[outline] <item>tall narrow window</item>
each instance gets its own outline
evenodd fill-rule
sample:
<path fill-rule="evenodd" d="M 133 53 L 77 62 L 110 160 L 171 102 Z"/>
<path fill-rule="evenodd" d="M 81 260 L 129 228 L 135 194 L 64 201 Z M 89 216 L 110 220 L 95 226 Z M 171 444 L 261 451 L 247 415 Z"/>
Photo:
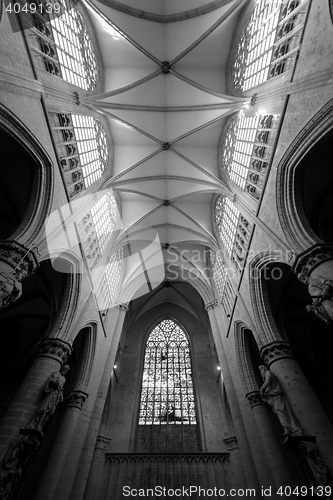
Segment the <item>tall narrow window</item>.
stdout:
<path fill-rule="evenodd" d="M 249 117 L 239 116 L 233 119 L 228 126 L 226 133 L 223 147 L 222 158 L 223 166 L 231 180 L 256 200 L 259 200 L 270 160 L 273 146 L 276 136 L 276 131 L 279 119 L 279 115 L 274 115 L 258 115 Z"/>
<path fill-rule="evenodd" d="M 99 119 L 89 116 L 65 113 L 51 113 L 50 116 L 52 124 L 52 128 L 66 185 L 70 198 L 74 198 L 78 194 L 86 189 L 101 177 L 109 164 L 109 157 L 107 137 L 103 126 Z"/>
<path fill-rule="evenodd" d="M 215 208 L 214 212 L 216 228 L 223 247 L 234 263 L 240 273 L 244 265 L 246 252 L 249 242 L 251 228 L 249 222 L 242 216 L 237 208 L 231 200 L 225 196 L 220 195 L 215 202 Z"/>
<path fill-rule="evenodd" d="M 35 35 L 30 40 L 30 46 L 35 55 L 40 57 L 46 71 L 63 79 L 85 90 L 91 90 L 96 87 L 97 79 L 97 62 L 92 43 L 81 14 L 70 0 L 50 0 L 35 0 L 35 11 L 30 18 L 24 17 L 24 23 L 31 27 L 31 35 Z"/>
<path fill-rule="evenodd" d="M 307 8 L 308 0 L 254 0 L 254 7 L 241 34 L 236 55 L 233 64 L 233 84 L 236 89 L 244 92 L 264 82 L 268 79 L 285 72 L 293 67 L 299 46 Z"/>
<path fill-rule="evenodd" d="M 146 345 L 143 374 L 139 421 L 139 425 L 191 425 L 196 424 L 196 416 L 189 343 L 185 332 L 172 319 L 165 319 L 153 329 L 148 338 Z"/>
<path fill-rule="evenodd" d="M 118 212 L 116 201 L 112 191 L 109 192 L 101 197 L 92 208 L 78 224 L 80 239 L 85 254 L 91 270 L 97 265 L 107 246 L 111 240 L 113 232 L 117 222 Z"/>
<path fill-rule="evenodd" d="M 214 284 L 218 297 L 219 302 L 221 303 L 223 299 L 223 293 L 224 291 L 227 272 L 226 270 L 225 263 L 220 252 L 210 251 L 210 258 L 212 277 Z"/>
<path fill-rule="evenodd" d="M 235 293 L 232 286 L 225 263 L 220 252 L 211 251 L 210 261 L 211 263 L 212 277 L 216 291 L 218 302 L 222 304 L 224 308 L 227 315 L 231 318 L 231 315 L 236 297 Z"/>

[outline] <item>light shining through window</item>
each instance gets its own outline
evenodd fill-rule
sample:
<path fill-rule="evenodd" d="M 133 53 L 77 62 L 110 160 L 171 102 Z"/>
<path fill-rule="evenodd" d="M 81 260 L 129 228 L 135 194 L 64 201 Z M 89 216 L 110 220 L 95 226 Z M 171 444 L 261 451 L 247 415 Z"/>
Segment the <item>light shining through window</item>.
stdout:
<path fill-rule="evenodd" d="M 154 328 L 147 340 L 145 352 L 139 420 L 139 425 L 164 425 L 168 424 L 179 425 L 196 424 L 196 417 L 190 353 L 189 343 L 185 332 L 172 319 L 166 319 Z"/>

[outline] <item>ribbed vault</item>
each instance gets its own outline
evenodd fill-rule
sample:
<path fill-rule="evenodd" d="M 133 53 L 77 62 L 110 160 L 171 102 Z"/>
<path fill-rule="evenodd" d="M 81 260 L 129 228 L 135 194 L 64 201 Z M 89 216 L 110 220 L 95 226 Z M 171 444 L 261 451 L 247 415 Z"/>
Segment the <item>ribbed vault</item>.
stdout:
<path fill-rule="evenodd" d="M 95 29 L 103 60 L 105 73 L 104 92 L 84 99 L 84 104 L 104 115 L 109 120 L 114 143 L 114 158 L 113 175 L 103 187 L 115 190 L 120 196 L 123 228 L 117 235 L 116 247 L 130 247 L 130 252 L 139 251 L 152 239 L 151 227 L 158 235 L 166 268 L 177 260 L 177 268 L 191 269 L 199 273 L 203 282 L 207 282 L 207 250 L 218 248 L 212 226 L 212 198 L 217 193 L 230 194 L 228 186 L 220 177 L 218 166 L 218 144 L 225 119 L 248 103 L 246 99 L 226 95 L 225 69 L 232 37 L 238 15 L 246 0 L 225 1 L 204 10 L 184 20 L 175 15 L 173 23 L 147 21 L 147 16 L 140 18 L 129 12 L 131 2 L 124 2 L 124 10 L 111 3 L 88 0 L 88 9 Z M 173 14 L 166 7 L 167 1 L 154 2 L 154 13 L 162 16 Z M 129 266 L 124 280 L 127 285 L 137 277 L 139 265 Z M 184 5 L 186 12 L 199 8 L 197 0 L 185 0 Z M 146 8 L 148 13 L 152 2 L 142 1 L 139 6 Z M 145 273 L 149 289 L 153 288 L 149 283 L 149 273 Z M 181 12 L 174 4 L 168 8 L 175 8 L 175 13 Z"/>

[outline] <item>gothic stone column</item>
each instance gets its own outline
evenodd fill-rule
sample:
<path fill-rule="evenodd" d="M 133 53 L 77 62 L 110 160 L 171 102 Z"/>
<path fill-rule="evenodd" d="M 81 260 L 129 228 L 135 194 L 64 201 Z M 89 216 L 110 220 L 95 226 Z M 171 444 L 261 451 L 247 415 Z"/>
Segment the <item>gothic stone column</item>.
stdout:
<path fill-rule="evenodd" d="M 253 461 L 254 452 L 253 454 L 252 443 L 250 447 L 251 436 L 247 435 L 242 413 L 234 384 L 232 373 L 230 369 L 222 338 L 218 321 L 218 313 L 221 306 L 215 301 L 205 306 L 208 314 L 215 344 L 219 360 L 221 364 L 221 369 L 230 407 L 232 418 L 241 452 L 239 455 L 240 460 L 232 463 L 236 466 L 239 467 L 235 475 L 241 477 L 244 484 L 254 486 L 259 490 L 262 479 L 261 475 L 265 470 L 266 461 L 260 462 L 260 460 Z"/>
<path fill-rule="evenodd" d="M 3 416 L 0 423 L 0 458 L 2 458 L 11 442 L 17 437 L 19 430 L 25 427 L 31 422 L 39 403 L 42 390 L 46 381 L 53 372 L 58 372 L 62 365 L 66 363 L 68 356 L 72 353 L 72 348 L 70 344 L 58 338 L 48 338 L 41 343 L 38 354 L 36 358 Z"/>
<path fill-rule="evenodd" d="M 260 354 L 266 365 L 277 378 L 283 390 L 285 396 L 297 420 L 307 436 L 315 436 L 318 449 L 331 474 L 333 471 L 333 427 L 310 385 L 293 355 L 290 344 L 286 341 L 276 341 L 265 346 L 260 350 Z"/>
<path fill-rule="evenodd" d="M 246 397 L 250 403 L 260 436 L 262 445 L 267 454 L 267 458 L 269 462 L 275 482 L 276 489 L 280 486 L 296 486 L 291 476 L 281 442 L 279 442 L 267 404 L 262 400 L 259 391 L 252 391 L 246 395 Z"/>
<path fill-rule="evenodd" d="M 22 295 L 22 286 L 21 282 L 35 272 L 39 265 L 32 246 L 30 249 L 19 243 L 11 240 L 0 240 L 0 309 L 2 309 L 14 302 Z"/>
<path fill-rule="evenodd" d="M 308 286 L 308 292 L 313 302 L 307 306 L 307 311 L 314 314 L 322 321 L 329 325 L 333 325 L 333 246 L 325 244 L 316 244 L 300 254 L 296 258 L 292 270 L 297 276 L 299 280 Z"/>
<path fill-rule="evenodd" d="M 88 488 L 85 494 L 84 499 L 89 498 L 94 498 L 94 500 L 101 500 L 104 498 L 102 494 L 103 478 L 103 474 L 105 463 L 105 454 L 108 450 L 109 446 L 111 442 L 111 439 L 100 435 L 97 436 L 95 448 L 89 474 Z"/>
<path fill-rule="evenodd" d="M 79 390 L 72 390 L 67 397 L 68 403 L 66 408 L 62 416 L 60 426 L 56 435 L 55 441 L 51 449 L 44 472 L 34 499 L 41 499 L 45 500 L 55 498 L 66 498 L 60 493 L 55 495 L 55 491 L 59 485 L 60 480 L 62 477 L 64 469 L 69 469 L 72 471 L 68 457 L 72 448 L 76 453 L 75 444 L 72 440 L 77 426 L 80 413 L 89 394 Z M 60 491 L 62 487 L 67 493 L 68 485 L 64 481 L 60 486 Z M 71 464 L 75 469 L 75 464 Z"/>
<path fill-rule="evenodd" d="M 128 307 L 126 304 L 118 304 L 117 308 L 119 312 L 114 329 L 112 340 L 99 390 L 100 397 L 96 403 L 89 431 L 89 438 L 92 442 L 91 453 L 91 457 L 92 463 L 90 469 L 86 466 L 85 470 L 81 469 L 78 474 L 73 489 L 75 493 L 70 497 L 74 500 L 84 498 L 84 500 L 96 500 L 101 493 L 95 489 L 98 483 L 101 487 L 100 476 L 103 470 L 99 471 L 94 465 L 94 459 L 97 452 L 99 461 L 101 454 L 101 449 L 94 450 L 94 446 L 96 447 L 97 434 L 101 434 L 101 422 L 111 375 L 115 360 L 124 322 L 125 317 Z M 104 437 L 107 438 L 109 437 L 103 432 Z M 104 428 L 108 427 L 106 422 Z"/>

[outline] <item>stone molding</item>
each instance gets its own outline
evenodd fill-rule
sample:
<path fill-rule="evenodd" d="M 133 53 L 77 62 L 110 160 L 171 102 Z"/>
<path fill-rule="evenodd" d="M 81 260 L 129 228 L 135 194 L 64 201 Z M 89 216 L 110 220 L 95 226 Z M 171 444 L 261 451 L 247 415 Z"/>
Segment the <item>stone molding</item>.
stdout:
<path fill-rule="evenodd" d="M 70 408 L 76 408 L 80 410 L 82 409 L 85 402 L 88 397 L 88 394 L 80 390 L 71 390 L 68 396 L 68 402 L 67 407 Z"/>
<path fill-rule="evenodd" d="M 251 406 L 251 408 L 253 408 L 258 405 L 262 405 L 266 406 L 266 404 L 262 399 L 259 391 L 254 391 L 252 392 L 245 395 L 247 396 L 245 396 L 248 400 Z"/>
<path fill-rule="evenodd" d="M 23 241 L 25 245 L 31 245 L 33 241 L 39 239 L 41 232 L 45 232 L 44 226 L 46 217 L 49 213 L 53 198 L 54 176 L 54 172 L 53 163 L 47 153 L 36 138 L 20 119 L 9 110 L 4 105 L 0 104 L 0 129 L 6 132 L 14 143 L 18 143 L 24 152 L 29 156 L 29 160 L 34 164 L 32 185 L 31 188 L 31 198 L 26 214 L 21 221 L 18 227 L 11 236 L 12 239 Z"/>
<path fill-rule="evenodd" d="M 123 463 L 127 464 L 132 462 L 137 463 L 143 462 L 148 464 L 149 463 L 192 463 L 190 462 L 199 463 L 216 463 L 218 462 L 223 463 L 229 460 L 229 453 L 174 453 L 117 453 L 107 453 L 105 457 L 106 461 L 107 462 L 119 464 Z"/>
<path fill-rule="evenodd" d="M 218 306 L 218 301 L 217 299 L 205 305 L 205 308 L 207 312 L 212 309 L 213 309 Z"/>
<path fill-rule="evenodd" d="M 129 309 L 128 304 L 122 303 L 121 304 L 117 304 L 115 307 L 121 312 L 122 312 L 126 313 L 128 310 Z"/>
<path fill-rule="evenodd" d="M 41 342 L 39 346 L 39 351 L 37 357 L 48 357 L 56 360 L 62 365 L 66 362 L 68 358 L 72 353 L 73 350 L 71 344 L 58 338 L 48 338 Z"/>
<path fill-rule="evenodd" d="M 300 193 L 295 190 L 295 178 L 298 166 L 304 157 L 318 142 L 328 132 L 333 129 L 333 98 L 315 114 L 312 118 L 301 130 L 289 146 L 280 161 L 277 167 L 276 198 L 276 204 L 281 227 L 284 227 L 284 233 L 291 247 L 297 251 L 302 251 L 319 240 L 313 231 L 304 213 L 304 210 L 300 204 Z"/>
<path fill-rule="evenodd" d="M 270 367 L 275 361 L 282 359 L 291 358 L 295 359 L 289 341 L 276 341 L 268 344 L 264 346 L 260 349 L 260 356 L 263 360 L 267 367 Z"/>

